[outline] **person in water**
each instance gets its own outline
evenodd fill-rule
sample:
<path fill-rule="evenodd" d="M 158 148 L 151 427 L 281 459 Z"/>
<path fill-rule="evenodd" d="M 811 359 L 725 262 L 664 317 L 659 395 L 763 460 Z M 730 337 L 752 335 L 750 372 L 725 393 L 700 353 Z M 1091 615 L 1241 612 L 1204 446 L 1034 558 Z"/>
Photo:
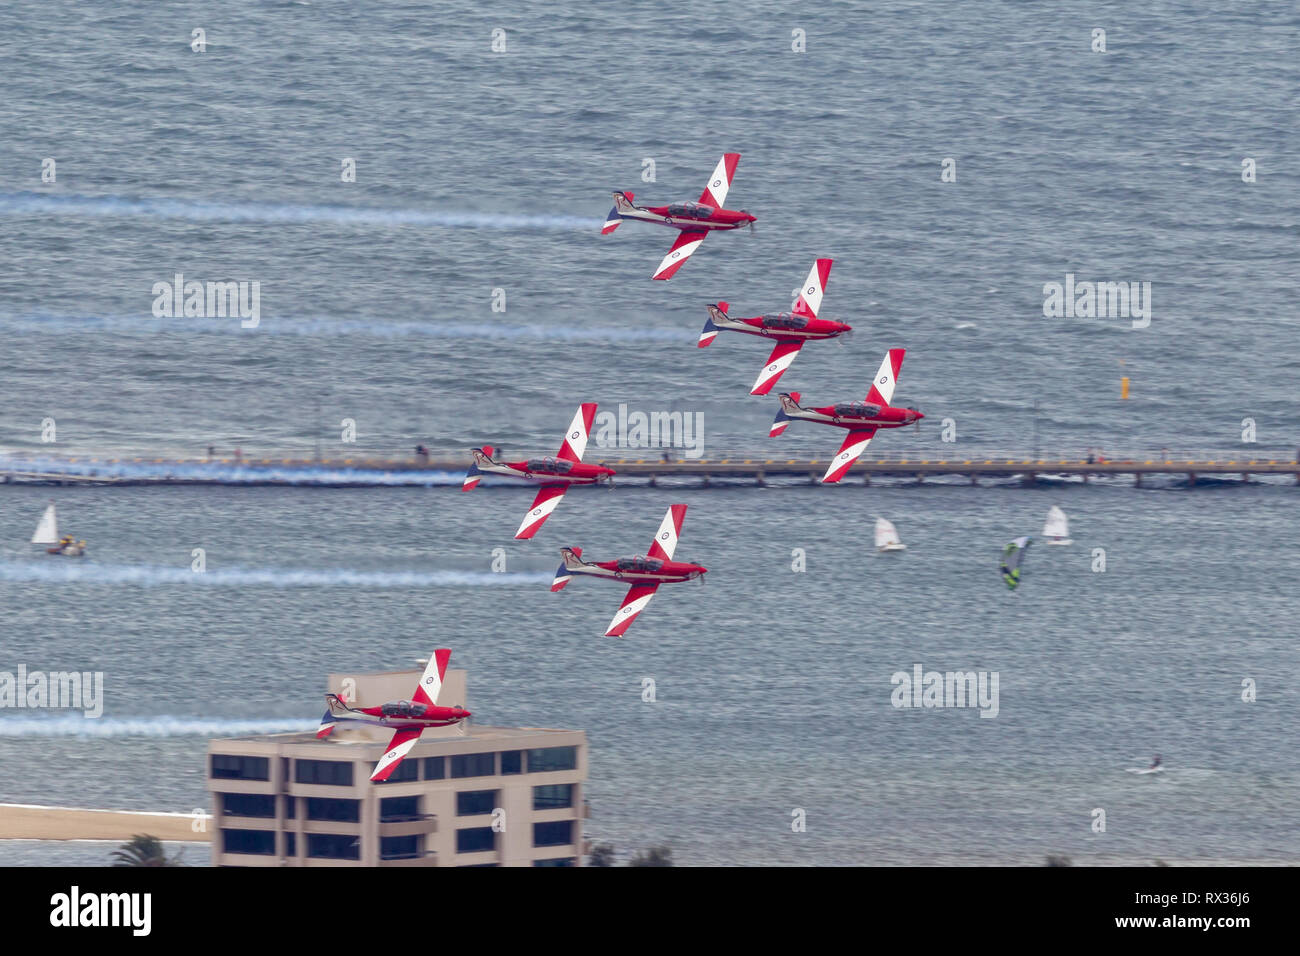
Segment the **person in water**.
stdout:
<path fill-rule="evenodd" d="M 1157 754 L 1154 759 L 1149 769 L 1156 769 L 1161 765 L 1162 761 L 1161 755 Z"/>

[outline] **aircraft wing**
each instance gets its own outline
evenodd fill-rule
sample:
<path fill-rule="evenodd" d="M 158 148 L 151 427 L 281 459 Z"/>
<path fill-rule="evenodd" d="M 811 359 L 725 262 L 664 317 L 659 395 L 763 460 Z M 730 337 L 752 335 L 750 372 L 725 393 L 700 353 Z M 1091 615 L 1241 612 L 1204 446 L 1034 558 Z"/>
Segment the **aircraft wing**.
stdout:
<path fill-rule="evenodd" d="M 885 406 L 890 404 L 905 353 L 905 349 L 890 349 L 887 353 L 866 396 L 868 402 Z"/>
<path fill-rule="evenodd" d="M 397 766 L 416 743 L 422 732 L 422 728 L 405 728 L 397 730 L 391 741 L 388 749 L 378 763 L 370 778 L 373 782 L 381 782 L 385 780 L 393 773 Z"/>
<path fill-rule="evenodd" d="M 718 208 L 723 208 L 732 181 L 740 158 L 740 153 L 727 153 L 721 158 L 699 200 L 700 203 Z"/>
<path fill-rule="evenodd" d="M 568 488 L 567 484 L 544 485 L 539 491 L 530 509 L 525 516 L 515 536 L 516 539 L 531 539 L 541 527 L 558 505 Z"/>
<path fill-rule="evenodd" d="M 815 318 L 819 309 L 833 261 L 829 259 L 817 259 L 814 264 L 800 291 L 799 297 L 792 310 L 794 314 Z"/>
<path fill-rule="evenodd" d="M 677 545 L 687 508 L 686 504 L 674 504 L 669 507 L 647 552 L 647 557 L 667 561 L 672 560 Z"/>
<path fill-rule="evenodd" d="M 443 648 L 435 650 L 434 655 L 429 661 L 412 696 L 412 702 L 427 704 L 436 704 L 445 675 L 451 653 L 450 649 Z"/>
<path fill-rule="evenodd" d="M 629 590 L 620 608 L 612 620 L 604 636 L 622 636 L 635 618 L 648 604 L 658 589 L 659 584 L 635 584 Z"/>
<path fill-rule="evenodd" d="M 707 230 L 688 231 L 684 230 L 680 234 L 660 264 L 652 278 L 656 280 L 669 280 L 681 266 L 698 247 L 707 235 Z"/>
<path fill-rule="evenodd" d="M 877 430 L 875 426 L 863 429 L 850 431 L 847 436 L 822 479 L 822 483 L 836 483 L 843 477 L 866 448 Z"/>
<path fill-rule="evenodd" d="M 597 403 L 583 403 L 576 413 L 558 453 L 558 458 L 580 463 L 585 452 L 591 427 L 597 407 Z"/>
<path fill-rule="evenodd" d="M 767 363 L 758 375 L 750 394 L 755 395 L 766 395 L 792 363 L 805 341 L 801 339 L 788 341 L 778 342 L 770 355 Z"/>

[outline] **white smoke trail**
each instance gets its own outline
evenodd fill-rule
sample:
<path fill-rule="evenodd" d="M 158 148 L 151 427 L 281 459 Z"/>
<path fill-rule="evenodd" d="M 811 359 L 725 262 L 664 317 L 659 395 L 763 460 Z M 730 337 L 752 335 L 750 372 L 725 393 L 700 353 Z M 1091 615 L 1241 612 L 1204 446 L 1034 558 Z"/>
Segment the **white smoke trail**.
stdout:
<path fill-rule="evenodd" d="M 377 469 L 335 468 L 306 464 L 293 466 L 171 461 L 151 462 L 68 460 L 15 455 L 0 457 L 0 473 L 29 476 L 53 475 L 131 480 L 154 480 L 219 482 L 224 484 L 273 483 L 291 485 L 310 485 L 419 486 L 460 486 L 465 472 L 405 469 L 382 471 Z"/>
<path fill-rule="evenodd" d="M 301 336 L 394 339 L 413 338 L 555 341 L 579 343 L 644 342 L 694 342 L 695 334 L 688 330 L 642 326 L 620 327 L 592 327 L 549 324 L 543 319 L 527 325 L 481 322 L 465 324 L 439 320 L 424 322 L 386 320 L 381 318 L 342 319 L 293 316 L 263 316 L 257 334 Z M 175 332 L 189 335 L 199 333 L 239 335 L 246 334 L 239 322 L 178 317 L 166 318 L 121 315 L 104 316 L 26 315 L 0 317 L 0 328 L 9 327 L 20 333 L 29 330 L 45 333 L 108 332 Z"/>
<path fill-rule="evenodd" d="M 0 581 L 78 584 L 119 584 L 148 586 L 181 585 L 201 587 L 232 587 L 265 586 L 278 588 L 342 586 L 385 588 L 458 587 L 495 587 L 550 583 L 552 575 L 544 572 L 404 571 L 358 571 L 345 569 L 219 568 L 196 572 L 184 567 L 105 565 L 79 559 L 75 562 L 0 563 Z"/>
<path fill-rule="evenodd" d="M 370 226 L 409 226 L 488 229 L 535 230 L 600 230 L 601 220 L 570 216 L 487 213 L 459 211 L 404 210 L 322 205 L 273 204 L 183 199 L 49 194 L 26 192 L 0 192 L 0 214 L 87 217 L 116 217 L 264 223 L 329 223 Z"/>
<path fill-rule="evenodd" d="M 165 716 L 120 718 L 87 718 L 80 715 L 62 715 L 46 717 L 17 716 L 0 716 L 0 737 L 16 738 L 33 737 L 124 737 L 133 736 L 156 737 L 195 736 L 209 737 L 298 732 L 314 730 L 318 725 L 318 720 L 295 718 L 249 719 L 198 718 Z"/>

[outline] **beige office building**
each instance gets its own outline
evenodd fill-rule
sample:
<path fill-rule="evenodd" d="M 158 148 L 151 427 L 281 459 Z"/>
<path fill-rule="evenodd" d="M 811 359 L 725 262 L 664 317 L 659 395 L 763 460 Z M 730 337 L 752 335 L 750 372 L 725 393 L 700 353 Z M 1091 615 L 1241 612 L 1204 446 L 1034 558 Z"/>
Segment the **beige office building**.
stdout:
<path fill-rule="evenodd" d="M 380 785 L 368 779 L 393 734 L 389 729 L 341 722 L 324 741 L 309 732 L 210 740 L 208 775 L 214 819 L 212 862 L 217 866 L 578 866 L 583 862 L 584 783 L 587 773 L 587 745 L 584 731 L 478 726 L 470 720 L 453 727 L 427 729 L 391 777 Z M 409 699 L 420 678 L 421 670 L 329 677 L 330 691 L 344 691 L 352 707 Z M 465 671 L 448 669 L 438 704 L 467 706 Z"/>

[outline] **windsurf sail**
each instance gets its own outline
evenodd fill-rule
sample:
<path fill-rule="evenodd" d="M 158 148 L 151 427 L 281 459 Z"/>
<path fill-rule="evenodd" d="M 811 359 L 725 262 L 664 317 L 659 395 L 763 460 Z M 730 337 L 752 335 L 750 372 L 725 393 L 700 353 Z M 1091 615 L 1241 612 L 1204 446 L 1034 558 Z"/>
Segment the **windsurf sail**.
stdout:
<path fill-rule="evenodd" d="M 1021 575 L 1021 566 L 1024 554 L 1032 539 L 1028 536 L 1023 536 L 1008 543 L 1004 548 L 1001 565 L 1001 571 L 1002 577 L 1008 588 L 1013 590 L 1019 586 Z"/>
<path fill-rule="evenodd" d="M 55 504 L 50 504 L 42 515 L 31 541 L 32 544 L 57 544 L 59 540 Z"/>
<path fill-rule="evenodd" d="M 1063 540 L 1069 538 L 1069 526 L 1067 516 L 1059 506 L 1051 506 L 1042 532 L 1042 536 L 1048 539 L 1058 539 Z"/>
<path fill-rule="evenodd" d="M 895 526 L 885 518 L 877 518 L 875 526 L 875 545 L 878 550 L 898 550 L 904 548 Z"/>

